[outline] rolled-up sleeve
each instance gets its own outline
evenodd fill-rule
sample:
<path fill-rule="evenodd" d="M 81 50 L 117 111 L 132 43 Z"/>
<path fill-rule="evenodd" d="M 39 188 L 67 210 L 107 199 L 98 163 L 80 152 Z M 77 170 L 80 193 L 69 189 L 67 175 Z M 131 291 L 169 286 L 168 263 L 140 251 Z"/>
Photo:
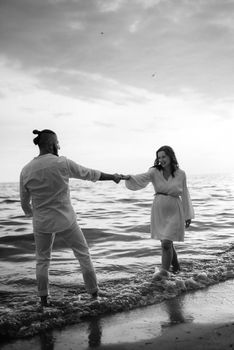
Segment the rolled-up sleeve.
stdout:
<path fill-rule="evenodd" d="M 21 206 L 24 212 L 27 216 L 31 216 L 33 215 L 31 203 L 31 196 L 26 187 L 25 189 L 23 178 L 23 174 L 21 171 L 20 178 L 20 194 Z"/>
<path fill-rule="evenodd" d="M 125 184 L 128 189 L 131 190 L 135 191 L 138 190 L 145 188 L 151 181 L 150 173 L 148 172 L 144 173 L 135 175 L 130 175 L 130 178 L 127 180 L 125 180 Z"/>
<path fill-rule="evenodd" d="M 71 160 L 67 159 L 67 164 L 70 178 L 74 178 L 91 181 L 94 182 L 98 181 L 100 179 L 101 173 L 99 170 L 91 169 L 92 168 L 87 168 L 78 164 Z"/>

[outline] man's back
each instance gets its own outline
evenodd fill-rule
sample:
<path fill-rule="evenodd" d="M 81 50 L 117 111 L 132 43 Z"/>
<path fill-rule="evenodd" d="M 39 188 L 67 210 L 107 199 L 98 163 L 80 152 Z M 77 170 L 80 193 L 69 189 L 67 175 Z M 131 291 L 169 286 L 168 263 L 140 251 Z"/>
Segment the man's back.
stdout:
<path fill-rule="evenodd" d="M 64 157 L 59 157 L 52 154 L 46 154 L 35 158 L 24 167 L 21 173 L 21 187 L 30 194 L 32 200 L 33 212 L 33 222 L 35 229 L 44 232 L 56 232 L 67 228 L 75 219 L 75 214 L 71 205 L 69 186 L 68 187 L 69 179 L 69 169 L 67 163 L 67 159 Z"/>
<path fill-rule="evenodd" d="M 99 180 L 101 173 L 100 171 L 84 167 L 62 156 L 59 157 L 50 153 L 49 153 L 36 157 L 23 168 L 20 177 L 20 188 L 21 204 L 25 214 L 33 212 L 33 221 L 34 231 L 47 232 L 58 232 L 66 229 L 73 224 L 76 219 L 76 215 L 71 204 L 69 186 L 69 178 L 75 178 L 92 181 L 94 182 Z M 31 209 L 30 200 L 32 200 L 32 207 Z"/>
<path fill-rule="evenodd" d="M 69 189 L 68 185 L 69 179 L 69 174 L 67 165 L 65 157 L 58 157 L 54 155 L 50 154 L 46 154 L 35 158 L 22 169 L 24 185 L 28 190 L 31 194 L 34 208 L 35 209 L 46 207 L 61 201 L 61 200 L 70 201 L 69 196 Z"/>

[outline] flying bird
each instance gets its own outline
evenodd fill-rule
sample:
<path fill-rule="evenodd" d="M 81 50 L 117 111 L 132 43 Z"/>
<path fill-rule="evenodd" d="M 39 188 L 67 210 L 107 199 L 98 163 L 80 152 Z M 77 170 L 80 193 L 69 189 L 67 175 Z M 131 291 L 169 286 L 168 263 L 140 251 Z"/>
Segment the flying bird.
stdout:
<path fill-rule="evenodd" d="M 154 73 L 153 72 L 152 77 L 155 77 L 156 75 L 156 73 Z"/>

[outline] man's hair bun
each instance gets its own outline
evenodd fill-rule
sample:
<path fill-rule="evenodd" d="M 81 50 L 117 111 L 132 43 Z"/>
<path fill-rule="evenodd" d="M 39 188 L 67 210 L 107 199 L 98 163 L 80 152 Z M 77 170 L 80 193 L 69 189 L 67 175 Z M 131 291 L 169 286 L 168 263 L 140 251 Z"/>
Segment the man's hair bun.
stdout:
<path fill-rule="evenodd" d="M 40 131 L 36 129 L 35 128 L 32 132 L 37 135 L 33 140 L 33 141 L 35 145 L 39 145 L 40 147 L 39 142 L 40 144 L 46 141 L 47 138 L 48 140 L 49 135 L 55 135 L 57 134 L 53 131 L 48 129 L 44 129 L 41 131 Z"/>
<path fill-rule="evenodd" d="M 33 134 L 39 135 L 33 139 L 34 144 L 37 145 L 38 145 L 40 137 L 41 132 L 36 129 L 34 129 L 33 132 Z"/>

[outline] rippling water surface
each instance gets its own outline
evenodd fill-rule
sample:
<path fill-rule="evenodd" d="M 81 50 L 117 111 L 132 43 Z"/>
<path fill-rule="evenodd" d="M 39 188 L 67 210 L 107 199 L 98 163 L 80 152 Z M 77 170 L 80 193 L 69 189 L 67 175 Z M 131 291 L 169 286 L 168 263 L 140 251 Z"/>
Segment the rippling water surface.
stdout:
<path fill-rule="evenodd" d="M 111 182 L 100 182 L 94 183 L 78 180 L 72 180 L 70 185 L 72 202 L 77 214 L 78 222 L 82 229 L 89 244 L 92 257 L 100 281 L 115 278 L 125 278 L 145 268 L 160 264 L 160 246 L 159 242 L 151 240 L 149 232 L 150 211 L 154 193 L 151 185 L 142 190 L 134 192 L 127 190 L 123 182 L 118 185 Z M 203 259 L 212 260 L 219 254 L 231 248 L 234 242 L 234 175 L 215 175 L 189 176 L 188 183 L 196 217 L 193 221 L 191 227 L 186 231 L 185 242 L 176 244 L 179 257 L 184 263 L 188 263 L 193 259 Z M 18 183 L 1 183 L 0 188 L 0 247 L 1 271 L 0 281 L 3 288 L 24 288 L 35 283 L 35 256 L 31 220 L 24 217 L 20 205 Z M 79 266 L 71 251 L 65 247 L 63 241 L 57 236 L 54 246 L 50 271 L 50 282 L 57 284 L 76 283 L 82 280 Z"/>

